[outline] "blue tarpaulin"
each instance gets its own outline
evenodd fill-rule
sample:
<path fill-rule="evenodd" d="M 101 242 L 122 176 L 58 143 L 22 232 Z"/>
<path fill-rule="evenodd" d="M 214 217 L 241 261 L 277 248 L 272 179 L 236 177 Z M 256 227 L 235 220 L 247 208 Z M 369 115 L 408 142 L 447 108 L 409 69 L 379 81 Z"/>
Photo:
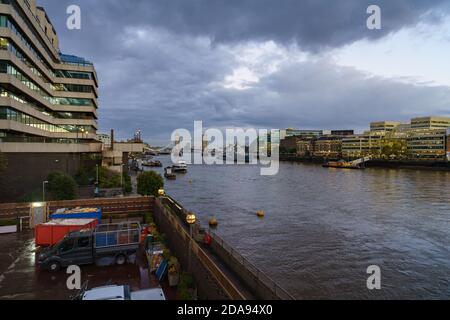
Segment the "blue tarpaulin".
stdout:
<path fill-rule="evenodd" d="M 159 281 L 162 281 L 166 273 L 168 265 L 168 263 L 165 259 L 160 265 L 156 272 L 156 275 Z"/>
<path fill-rule="evenodd" d="M 101 208 L 97 208 L 97 211 L 93 212 L 86 213 L 82 212 L 76 213 L 78 212 L 70 213 L 57 213 L 50 215 L 50 218 L 54 220 L 55 219 L 97 219 L 99 224 L 103 223 L 102 222 L 102 212 Z"/>

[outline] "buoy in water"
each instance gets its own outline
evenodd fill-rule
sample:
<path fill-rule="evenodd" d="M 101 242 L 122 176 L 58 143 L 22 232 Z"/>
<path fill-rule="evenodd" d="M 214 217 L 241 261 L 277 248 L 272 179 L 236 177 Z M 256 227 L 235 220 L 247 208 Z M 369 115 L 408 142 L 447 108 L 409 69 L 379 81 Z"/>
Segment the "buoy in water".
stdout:
<path fill-rule="evenodd" d="M 216 218 L 212 218 L 209 222 L 209 226 L 214 228 L 215 227 L 219 226 L 218 225 L 218 222 Z"/>
<path fill-rule="evenodd" d="M 265 216 L 265 212 L 261 210 L 262 211 L 257 211 L 256 215 L 260 218 L 264 218 Z"/>

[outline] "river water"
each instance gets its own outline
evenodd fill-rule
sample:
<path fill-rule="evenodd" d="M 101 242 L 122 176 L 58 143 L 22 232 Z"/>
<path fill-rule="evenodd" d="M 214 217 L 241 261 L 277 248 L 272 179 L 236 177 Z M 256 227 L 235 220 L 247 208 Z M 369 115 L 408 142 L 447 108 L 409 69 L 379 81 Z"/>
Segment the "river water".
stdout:
<path fill-rule="evenodd" d="M 444 172 L 373 168 L 362 171 L 326 169 L 314 164 L 281 163 L 279 174 L 273 177 L 261 176 L 258 166 L 241 165 L 221 166 L 191 165 L 186 175 L 178 175 L 177 181 L 166 181 L 165 191 L 186 208 L 196 213 L 203 226 L 207 226 L 209 219 L 214 216 L 220 221 L 216 232 L 251 262 L 299 299 L 450 299 L 450 172 Z M 371 264 L 381 267 L 381 290 L 371 291 L 367 289 L 367 269 Z M 266 216 L 263 220 L 256 217 L 257 210 L 265 210 Z M 159 157 L 165 165 L 170 165 L 170 157 Z"/>

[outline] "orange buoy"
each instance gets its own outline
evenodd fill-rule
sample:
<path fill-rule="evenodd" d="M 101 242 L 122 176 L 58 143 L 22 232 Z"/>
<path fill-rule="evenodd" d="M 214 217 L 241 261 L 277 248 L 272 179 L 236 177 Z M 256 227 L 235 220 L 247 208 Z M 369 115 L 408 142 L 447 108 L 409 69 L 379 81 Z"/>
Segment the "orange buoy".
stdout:
<path fill-rule="evenodd" d="M 212 218 L 209 222 L 209 226 L 214 228 L 215 227 L 219 226 L 218 225 L 218 222 L 216 218 Z"/>
<path fill-rule="evenodd" d="M 261 210 L 262 211 L 257 211 L 256 215 L 260 218 L 264 218 L 265 216 L 265 212 Z"/>

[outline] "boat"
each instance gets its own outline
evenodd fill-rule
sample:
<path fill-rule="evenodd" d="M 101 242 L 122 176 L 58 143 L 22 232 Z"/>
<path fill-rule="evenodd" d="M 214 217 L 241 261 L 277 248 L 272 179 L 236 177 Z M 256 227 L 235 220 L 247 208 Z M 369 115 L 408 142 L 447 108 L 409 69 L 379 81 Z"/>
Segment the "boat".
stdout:
<path fill-rule="evenodd" d="M 161 162 L 159 161 L 144 161 L 142 164 L 142 166 L 149 167 L 161 167 L 163 166 Z"/>
<path fill-rule="evenodd" d="M 176 176 L 172 171 L 172 167 L 168 167 L 164 169 L 164 175 L 166 179 L 171 180 L 176 180 Z"/>
<path fill-rule="evenodd" d="M 186 173 L 187 171 L 187 165 L 185 161 L 179 161 L 177 164 L 172 166 L 172 171 L 178 173 Z"/>
<path fill-rule="evenodd" d="M 324 168 L 328 168 L 347 169 L 364 169 L 364 166 L 359 165 L 355 165 L 349 162 L 343 161 L 330 161 L 323 165 Z"/>
<path fill-rule="evenodd" d="M 344 160 L 336 161 L 330 161 L 324 164 L 323 167 L 327 168 L 346 169 L 351 169 L 364 170 L 365 168 L 365 163 L 371 160 L 371 157 L 366 157 L 364 158 L 358 159 L 354 161 L 349 162 Z"/>

